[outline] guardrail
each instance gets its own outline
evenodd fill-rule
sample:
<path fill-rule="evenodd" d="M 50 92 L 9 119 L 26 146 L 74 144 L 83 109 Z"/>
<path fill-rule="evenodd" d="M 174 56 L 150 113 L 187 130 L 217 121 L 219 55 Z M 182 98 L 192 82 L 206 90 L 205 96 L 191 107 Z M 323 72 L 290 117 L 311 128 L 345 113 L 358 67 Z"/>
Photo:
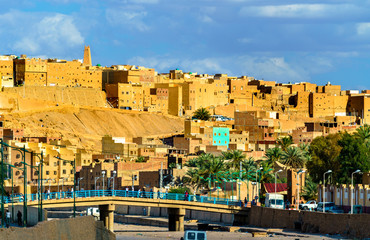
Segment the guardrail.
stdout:
<path fill-rule="evenodd" d="M 60 199 L 73 198 L 75 193 L 77 198 L 104 197 L 128 197 L 132 198 L 155 199 L 173 200 L 180 201 L 190 201 L 204 203 L 219 204 L 231 206 L 241 206 L 241 202 L 225 198 L 221 198 L 206 196 L 193 195 L 189 195 L 174 193 L 147 192 L 142 191 L 111 190 L 82 190 L 84 191 L 66 192 L 56 192 L 37 194 L 27 194 L 27 202 L 38 201 L 40 196 L 44 200 Z M 23 195 L 16 194 L 18 195 L 6 196 L 4 198 L 6 204 L 12 203 L 19 203 L 24 201 Z"/>

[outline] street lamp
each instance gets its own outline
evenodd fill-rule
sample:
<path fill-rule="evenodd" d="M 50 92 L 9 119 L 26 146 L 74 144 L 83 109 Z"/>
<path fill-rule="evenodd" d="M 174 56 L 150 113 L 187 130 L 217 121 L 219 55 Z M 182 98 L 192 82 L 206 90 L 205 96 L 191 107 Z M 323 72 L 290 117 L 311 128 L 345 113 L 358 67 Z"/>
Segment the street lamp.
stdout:
<path fill-rule="evenodd" d="M 275 208 L 276 206 L 276 199 L 277 185 L 277 173 L 284 171 L 281 169 L 276 172 L 275 173 Z"/>
<path fill-rule="evenodd" d="M 95 190 L 97 190 L 97 188 L 96 184 L 97 180 L 101 178 L 101 176 L 99 177 L 95 177 Z"/>
<path fill-rule="evenodd" d="M 297 209 L 299 209 L 300 197 L 299 198 L 300 192 L 299 185 L 300 187 L 299 180 L 299 176 L 300 174 L 305 172 L 305 170 L 299 170 L 297 173 L 297 201 L 298 199 Z"/>
<path fill-rule="evenodd" d="M 257 176 L 257 173 L 262 170 L 263 170 L 263 167 L 260 167 L 260 168 L 256 170 L 256 184 L 257 190 L 256 194 L 258 194 L 258 202 L 259 200 L 259 195 L 260 197 L 259 190 L 259 184 Z"/>
<path fill-rule="evenodd" d="M 353 197 L 354 193 L 353 195 L 354 190 L 353 179 L 353 175 L 357 173 L 360 174 L 362 174 L 361 170 L 357 169 L 359 170 L 357 170 L 351 174 L 351 184 L 353 189 L 351 189 L 351 214 L 353 214 L 353 201 L 354 195 Z"/>
<path fill-rule="evenodd" d="M 329 170 L 323 174 L 323 211 L 325 214 L 325 174 L 329 174 L 332 173 L 332 170 Z"/>
<path fill-rule="evenodd" d="M 81 177 L 79 178 L 78 179 L 78 184 L 77 182 L 78 187 L 78 191 L 81 191 L 80 186 L 80 180 L 83 180 L 85 178 Z"/>
<path fill-rule="evenodd" d="M 75 195 L 76 187 L 76 161 L 75 157 L 74 160 L 67 160 L 63 159 L 58 156 L 56 158 L 63 161 L 68 163 L 72 165 L 73 167 L 73 176 L 74 182 L 73 201 L 74 201 L 73 208 L 73 216 L 75 219 L 76 215 L 76 193 Z"/>
<path fill-rule="evenodd" d="M 38 164 L 38 169 L 39 173 L 38 176 L 40 180 L 41 178 L 41 186 L 39 186 L 41 190 L 39 194 L 40 197 L 39 202 L 40 200 L 39 204 L 40 208 L 39 209 L 39 220 L 43 221 L 43 210 L 42 212 L 43 206 L 43 194 L 43 160 L 44 162 L 43 155 L 43 151 L 41 151 L 40 156 L 36 153 L 32 152 L 32 155 L 36 156 L 41 161 Z"/>
<path fill-rule="evenodd" d="M 114 194 L 114 186 L 115 188 L 114 183 L 114 179 L 116 175 L 116 171 L 115 170 L 111 172 L 114 173 L 111 175 L 113 176 L 108 179 L 108 183 L 107 188 L 111 187 L 110 186 L 110 181 L 113 180 L 112 193 L 112 197 Z"/>
<path fill-rule="evenodd" d="M 105 176 L 104 178 L 106 171 L 102 171 L 103 185 L 103 197 L 104 195 L 104 191 L 105 185 L 104 187 L 105 183 Z"/>

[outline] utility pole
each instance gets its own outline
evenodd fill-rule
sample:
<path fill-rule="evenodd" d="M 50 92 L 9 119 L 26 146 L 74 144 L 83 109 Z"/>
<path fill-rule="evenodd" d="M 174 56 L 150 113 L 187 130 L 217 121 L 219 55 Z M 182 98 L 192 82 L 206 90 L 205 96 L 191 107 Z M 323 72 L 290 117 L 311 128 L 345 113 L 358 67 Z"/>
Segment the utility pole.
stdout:
<path fill-rule="evenodd" d="M 3 169 L 4 163 L 4 159 L 3 148 L 2 139 L 0 139 L 1 143 L 1 171 L 0 175 L 1 179 L 1 214 L 1 227 L 4 228 L 4 224 L 5 220 L 4 215 L 4 167 Z"/>
<path fill-rule="evenodd" d="M 239 176 L 239 185 L 238 183 L 239 187 L 239 203 L 241 199 L 241 194 L 240 196 L 241 192 L 240 194 L 241 185 L 242 171 L 242 161 L 240 161 L 240 167 L 239 171 L 240 169 Z"/>
<path fill-rule="evenodd" d="M 163 162 L 161 162 L 160 178 L 160 192 L 162 192 L 163 184 Z"/>

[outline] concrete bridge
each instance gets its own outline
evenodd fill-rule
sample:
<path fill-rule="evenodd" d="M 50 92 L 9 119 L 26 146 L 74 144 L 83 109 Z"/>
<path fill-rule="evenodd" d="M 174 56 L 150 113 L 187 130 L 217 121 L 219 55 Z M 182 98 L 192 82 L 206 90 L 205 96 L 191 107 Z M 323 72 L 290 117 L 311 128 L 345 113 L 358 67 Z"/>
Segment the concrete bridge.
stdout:
<path fill-rule="evenodd" d="M 243 208 L 237 205 L 236 201 L 230 201 L 227 199 L 215 198 L 211 198 L 204 196 L 199 196 L 191 195 L 186 197 L 182 194 L 178 194 L 168 193 L 157 196 L 152 193 L 148 193 L 145 197 L 137 192 L 116 190 L 117 191 L 79 191 L 75 193 L 68 192 L 46 194 L 42 194 L 43 201 L 42 202 L 43 208 L 52 208 L 73 207 L 75 202 L 76 207 L 85 206 L 94 206 L 98 205 L 100 210 L 100 219 L 109 230 L 113 231 L 115 205 L 120 205 L 167 208 L 168 212 L 169 231 L 184 231 L 184 217 L 187 209 L 208 212 L 215 212 L 220 213 L 233 214 L 235 219 L 240 222 L 245 222 L 248 218 L 249 208 Z M 40 205 L 37 196 L 31 196 L 31 201 L 27 201 L 27 205 L 36 207 Z M 13 205 L 24 205 L 19 201 Z"/>

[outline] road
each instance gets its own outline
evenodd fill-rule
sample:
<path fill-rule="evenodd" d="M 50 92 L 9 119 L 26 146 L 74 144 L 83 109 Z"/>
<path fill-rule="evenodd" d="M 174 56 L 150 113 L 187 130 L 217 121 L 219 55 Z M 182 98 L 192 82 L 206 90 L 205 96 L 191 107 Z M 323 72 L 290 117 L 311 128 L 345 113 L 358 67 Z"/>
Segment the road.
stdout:
<path fill-rule="evenodd" d="M 149 226 L 135 225 L 114 223 L 114 227 L 117 239 L 118 240 L 139 240 L 170 239 L 179 239 L 184 236 L 184 232 L 168 232 L 166 227 L 159 227 Z M 251 239 L 267 239 L 267 238 L 276 240 L 285 239 L 289 240 L 306 239 L 320 240 L 335 239 L 341 239 L 341 236 L 329 236 L 314 234 L 306 234 L 290 231 L 276 230 L 278 233 L 264 237 L 252 237 L 252 233 L 236 232 L 229 232 L 207 231 L 207 239 L 211 240 L 216 239 L 228 240 Z M 259 228 L 259 230 L 267 230 L 265 229 Z"/>

